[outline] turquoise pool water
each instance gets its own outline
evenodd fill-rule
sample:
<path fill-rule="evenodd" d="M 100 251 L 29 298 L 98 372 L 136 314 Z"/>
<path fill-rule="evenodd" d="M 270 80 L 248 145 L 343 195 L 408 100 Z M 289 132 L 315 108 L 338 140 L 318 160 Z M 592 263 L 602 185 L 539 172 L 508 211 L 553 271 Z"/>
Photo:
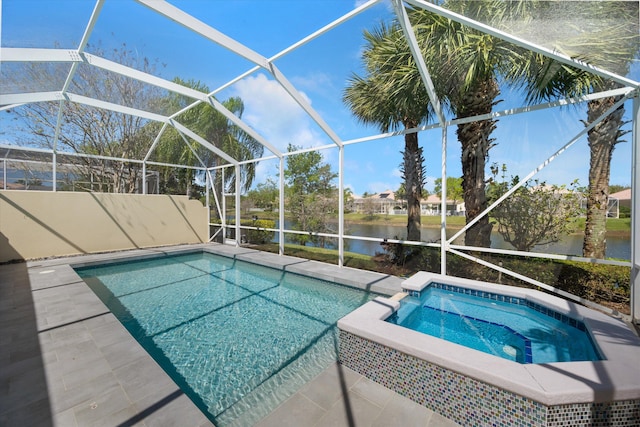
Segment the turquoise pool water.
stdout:
<path fill-rule="evenodd" d="M 267 414 L 304 384 L 337 360 L 338 346 L 337 320 L 377 295 L 319 280 L 206 253 L 187 254 L 80 268 L 76 271 L 142 345 L 216 425 L 251 425 Z"/>
<path fill-rule="evenodd" d="M 575 361 L 593 361 L 601 359 L 583 323 L 577 320 L 521 298 L 511 297 L 488 292 L 477 291 L 450 285 L 432 284 L 421 292 L 421 296 L 411 296 L 403 299 L 399 310 L 386 321 L 500 357 L 522 363 L 545 363 Z"/>

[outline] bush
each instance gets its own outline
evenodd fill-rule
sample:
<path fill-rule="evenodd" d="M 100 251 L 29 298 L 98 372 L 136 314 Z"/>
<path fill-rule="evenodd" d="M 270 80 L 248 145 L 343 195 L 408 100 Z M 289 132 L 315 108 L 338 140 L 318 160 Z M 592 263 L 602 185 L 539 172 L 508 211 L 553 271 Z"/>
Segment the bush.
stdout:
<path fill-rule="evenodd" d="M 631 216 L 631 211 L 630 207 L 624 206 L 620 206 L 619 209 L 619 218 L 630 218 Z"/>
<path fill-rule="evenodd" d="M 601 303 L 605 302 L 629 304 L 630 300 L 630 269 L 626 267 L 608 265 L 579 263 L 566 261 L 561 263 L 562 265 L 557 281 L 559 287 L 591 301 Z"/>
<path fill-rule="evenodd" d="M 627 314 L 630 313 L 630 268 L 621 266 L 583 263 L 582 262 L 528 258 L 506 255 L 476 253 L 475 255 L 489 262 L 580 297 Z M 440 258 L 439 249 L 387 243 L 383 244 L 384 252 L 377 260 L 394 268 L 393 274 L 408 276 L 420 270 L 435 272 L 440 272 Z M 505 274 L 501 274 L 496 271 L 452 254 L 447 254 L 447 273 L 453 276 L 530 288 L 535 286 Z"/>
<path fill-rule="evenodd" d="M 272 241 L 275 235 L 275 231 L 259 230 L 248 229 L 242 231 L 246 238 L 247 243 L 258 244 L 262 244 L 267 243 Z M 267 228 L 271 229 L 275 228 L 275 221 L 271 220 L 263 219 L 256 220 L 242 220 L 241 223 L 242 226 L 248 226 L 262 228 Z"/>

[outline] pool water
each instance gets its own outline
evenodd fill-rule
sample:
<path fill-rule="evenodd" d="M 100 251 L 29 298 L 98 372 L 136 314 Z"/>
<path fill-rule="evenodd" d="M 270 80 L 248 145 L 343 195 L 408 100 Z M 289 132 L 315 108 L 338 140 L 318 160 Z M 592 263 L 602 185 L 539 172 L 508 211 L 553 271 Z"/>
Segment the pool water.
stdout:
<path fill-rule="evenodd" d="M 337 359 L 338 347 L 337 320 L 377 295 L 320 280 L 206 253 L 192 253 L 104 265 L 78 268 L 77 272 L 131 333 L 185 392 L 216 425 L 249 425 L 255 423 Z"/>
<path fill-rule="evenodd" d="M 583 323 L 577 320 L 523 299 L 467 289 L 453 286 L 433 284 L 422 291 L 420 297 L 412 296 L 404 298 L 398 311 L 386 321 L 503 358 L 521 363 L 545 363 L 575 361 L 593 361 L 601 359 Z"/>

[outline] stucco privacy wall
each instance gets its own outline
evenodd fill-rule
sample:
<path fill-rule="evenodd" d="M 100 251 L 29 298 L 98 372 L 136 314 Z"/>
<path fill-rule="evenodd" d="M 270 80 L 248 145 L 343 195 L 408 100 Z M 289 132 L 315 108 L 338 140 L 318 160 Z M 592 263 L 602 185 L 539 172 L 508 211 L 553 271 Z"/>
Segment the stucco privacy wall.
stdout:
<path fill-rule="evenodd" d="M 18 191 L 0 191 L 0 262 L 14 260 L 99 252 L 185 243 L 200 243 L 208 241 L 208 210 L 198 200 L 190 200 L 184 196 L 60 192 Z"/>

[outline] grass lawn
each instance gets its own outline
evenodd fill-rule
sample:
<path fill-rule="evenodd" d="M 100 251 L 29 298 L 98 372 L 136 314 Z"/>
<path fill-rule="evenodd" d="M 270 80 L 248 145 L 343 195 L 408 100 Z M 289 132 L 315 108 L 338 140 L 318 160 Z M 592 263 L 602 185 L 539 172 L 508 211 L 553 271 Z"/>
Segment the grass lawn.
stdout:
<path fill-rule="evenodd" d="M 361 214 L 345 214 L 345 221 L 349 221 L 355 223 L 365 223 L 376 224 L 374 223 L 389 224 L 406 225 L 406 216 L 400 215 L 376 215 L 372 216 Z M 611 218 L 607 220 L 607 231 L 617 233 L 630 233 L 631 229 L 631 225 L 630 218 Z M 440 216 L 421 216 L 421 223 L 423 227 L 440 227 Z M 447 219 L 447 226 L 453 228 L 462 228 L 465 224 L 465 216 L 449 216 Z M 578 218 L 576 221 L 576 230 L 584 230 L 586 218 Z"/>
<path fill-rule="evenodd" d="M 369 215 L 353 213 L 344 214 L 345 221 L 350 223 L 373 224 L 379 224 L 405 226 L 407 219 L 405 215 Z M 630 218 L 611 218 L 607 220 L 607 231 L 619 235 L 630 234 L 631 228 Z M 465 224 L 465 216 L 447 216 L 447 228 L 462 228 Z M 440 225 L 440 216 L 422 216 L 421 221 L 422 227 L 431 227 L 438 228 Z M 259 212 L 259 219 L 270 219 L 277 220 L 279 214 L 272 212 Z M 585 218 L 578 218 L 576 221 L 576 230 L 584 230 Z M 251 216 L 246 217 L 251 219 Z"/>

